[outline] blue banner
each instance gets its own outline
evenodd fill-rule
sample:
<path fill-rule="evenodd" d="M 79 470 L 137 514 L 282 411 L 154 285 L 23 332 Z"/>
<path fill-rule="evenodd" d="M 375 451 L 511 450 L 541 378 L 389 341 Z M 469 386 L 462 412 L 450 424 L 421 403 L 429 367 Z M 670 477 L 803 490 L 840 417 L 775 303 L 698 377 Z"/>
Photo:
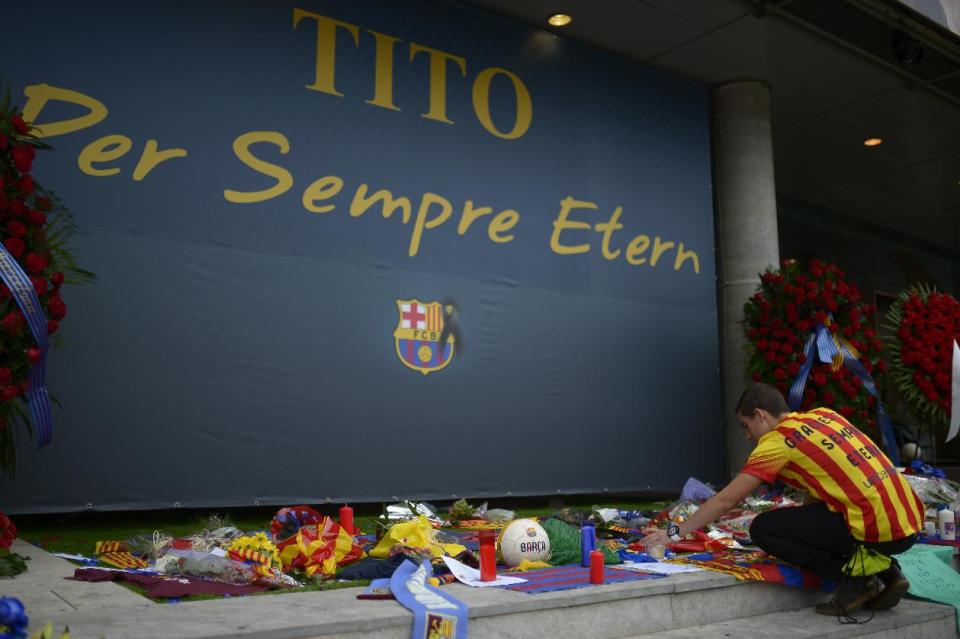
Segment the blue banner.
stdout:
<path fill-rule="evenodd" d="M 397 601 L 412 612 L 414 616 L 411 638 L 416 639 L 467 639 L 468 610 L 465 604 L 448 593 L 426 582 L 432 575 L 432 567 L 428 561 L 422 562 L 419 566 L 408 560 L 395 569 L 390 581 L 390 588 Z"/>
<path fill-rule="evenodd" d="M 721 482 L 724 464 L 707 87 L 457 2 L 430 0 L 175 0 L 127 4 L 34 0 L 5 7 L 4 24 L 30 25 L 43 15 L 43 47 L 29 28 L 11 27 L 0 39 L 0 76 L 10 82 L 15 101 L 54 149 L 37 162 L 32 174 L 69 206 L 78 227 L 70 245 L 77 262 L 98 275 L 96 283 L 64 291 L 71 315 L 58 333 L 64 344 L 49 365 L 48 382 L 62 407 L 55 441 L 42 452 L 18 450 L 17 478 L 0 484 L 6 512 L 344 503 L 408 499 L 678 490 L 690 475 Z M 143 445 L 145 436 L 176 443 L 178 467 Z M 685 444 L 683 465 L 660 455 L 637 468 L 637 456 Z M 597 442 L 618 442 L 585 456 L 584 435 Z M 525 464 L 501 463 L 521 450 L 537 451 Z M 105 456 L 112 464 L 92 471 L 88 459 Z M 250 472 L 277 463 L 290 472 Z M 429 465 L 408 464 L 428 448 Z"/>

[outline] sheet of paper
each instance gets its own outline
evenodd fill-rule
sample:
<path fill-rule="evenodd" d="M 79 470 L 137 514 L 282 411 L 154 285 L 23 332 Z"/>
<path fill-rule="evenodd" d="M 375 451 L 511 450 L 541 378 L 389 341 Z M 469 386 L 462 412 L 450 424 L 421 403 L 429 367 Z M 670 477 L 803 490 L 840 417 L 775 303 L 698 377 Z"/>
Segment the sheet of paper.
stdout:
<path fill-rule="evenodd" d="M 669 575 L 681 573 L 702 571 L 703 569 L 692 565 L 684 564 L 661 563 L 649 562 L 624 562 L 623 564 L 611 565 L 610 568 L 615 569 L 648 572 L 665 575 Z"/>
<path fill-rule="evenodd" d="M 94 558 L 85 556 L 81 554 L 57 553 L 52 553 L 57 557 L 65 559 L 87 563 L 95 562 L 98 561 Z"/>
<path fill-rule="evenodd" d="M 452 557 L 444 556 L 443 559 L 446 564 L 458 581 L 470 586 L 479 587 L 514 585 L 527 582 L 523 578 L 501 575 L 499 573 L 494 581 L 481 581 L 479 571 L 458 561 Z"/>

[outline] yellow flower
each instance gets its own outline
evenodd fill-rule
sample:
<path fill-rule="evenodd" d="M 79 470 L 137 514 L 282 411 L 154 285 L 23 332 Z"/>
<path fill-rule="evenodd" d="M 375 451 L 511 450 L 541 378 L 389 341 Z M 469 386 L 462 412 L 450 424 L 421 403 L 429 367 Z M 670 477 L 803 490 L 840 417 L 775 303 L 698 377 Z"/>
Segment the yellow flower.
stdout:
<path fill-rule="evenodd" d="M 233 551 L 246 550 L 258 552 L 269 558 L 269 566 L 279 568 L 282 566 L 277 547 L 273 544 L 265 534 L 261 532 L 251 536 L 242 536 L 232 542 L 227 550 Z"/>

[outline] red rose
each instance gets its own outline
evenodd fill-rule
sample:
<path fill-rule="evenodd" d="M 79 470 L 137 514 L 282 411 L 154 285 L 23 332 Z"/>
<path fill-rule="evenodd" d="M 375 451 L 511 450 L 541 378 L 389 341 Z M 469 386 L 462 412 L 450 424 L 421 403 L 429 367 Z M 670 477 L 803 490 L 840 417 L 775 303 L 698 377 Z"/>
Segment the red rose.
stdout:
<path fill-rule="evenodd" d="M 6 516 L 0 513 L 0 548 L 9 549 L 16 538 L 17 534 L 17 528 Z M 6 424 L 0 421 L 0 431 L 4 430 Z"/>
<path fill-rule="evenodd" d="M 12 154 L 16 168 L 22 173 L 29 173 L 32 167 L 32 163 L 35 157 L 35 148 L 29 145 L 17 145 L 12 149 Z"/>
<path fill-rule="evenodd" d="M 12 236 L 21 237 L 25 236 L 27 232 L 25 225 L 21 222 L 17 220 L 12 220 L 6 224 L 6 228 Z"/>
<path fill-rule="evenodd" d="M 29 253 L 24 259 L 24 264 L 28 272 L 35 273 L 41 273 L 48 263 L 48 259 L 40 254 L 34 253 Z"/>
<path fill-rule="evenodd" d="M 834 394 L 828 390 L 822 394 L 822 399 L 824 404 L 828 406 L 832 405 L 836 399 Z"/>
<path fill-rule="evenodd" d="M 50 315 L 53 319 L 60 320 L 64 318 L 67 311 L 67 307 L 60 297 L 52 297 L 48 305 L 48 308 Z"/>
<path fill-rule="evenodd" d="M 59 327 L 59 321 L 51 319 L 47 323 L 47 329 L 48 335 L 55 333 Z"/>
<path fill-rule="evenodd" d="M 822 387 L 827 384 L 827 380 L 826 376 L 822 373 L 816 373 L 814 376 L 814 383 L 818 386 Z"/>
<path fill-rule="evenodd" d="M 786 378 L 786 374 L 784 370 L 781 368 L 776 368 L 774 371 L 774 375 L 775 379 L 779 380 L 783 380 Z"/>
<path fill-rule="evenodd" d="M 18 309 L 7 314 L 0 322 L 4 331 L 11 336 L 18 336 L 23 329 L 25 324 L 25 320 L 22 314 Z"/>
<path fill-rule="evenodd" d="M 48 289 L 48 282 L 44 278 L 36 276 L 31 276 L 31 281 L 38 297 L 45 295 Z"/>
<path fill-rule="evenodd" d="M 41 357 L 41 353 L 40 349 L 35 346 L 32 346 L 25 350 L 26 355 L 31 364 L 35 364 L 39 361 Z"/>
<path fill-rule="evenodd" d="M 17 237 L 8 237 L 4 242 L 5 245 L 10 254 L 15 258 L 19 259 L 24 254 L 25 246 L 24 241 Z"/>
<path fill-rule="evenodd" d="M 45 215 L 38 210 L 30 210 L 27 215 L 27 219 L 29 223 L 39 226 L 46 224 L 47 219 Z"/>
<path fill-rule="evenodd" d="M 27 135 L 29 131 L 28 127 L 20 115 L 15 115 L 10 119 L 13 125 L 17 132 L 23 135 Z"/>
<path fill-rule="evenodd" d="M 9 385 L 3 387 L 0 391 L 0 403 L 3 403 L 12 400 L 20 394 L 18 387 Z"/>
<path fill-rule="evenodd" d="M 35 185 L 33 178 L 29 175 L 25 175 L 21 177 L 18 186 L 20 191 L 24 194 L 29 194 L 33 192 Z"/>
<path fill-rule="evenodd" d="M 796 377 L 799 373 L 801 368 L 799 364 L 795 362 L 791 362 L 788 366 L 787 373 L 792 377 Z"/>
<path fill-rule="evenodd" d="M 54 272 L 51 277 L 51 281 L 55 287 L 59 288 L 64 282 L 64 276 L 62 272 Z"/>

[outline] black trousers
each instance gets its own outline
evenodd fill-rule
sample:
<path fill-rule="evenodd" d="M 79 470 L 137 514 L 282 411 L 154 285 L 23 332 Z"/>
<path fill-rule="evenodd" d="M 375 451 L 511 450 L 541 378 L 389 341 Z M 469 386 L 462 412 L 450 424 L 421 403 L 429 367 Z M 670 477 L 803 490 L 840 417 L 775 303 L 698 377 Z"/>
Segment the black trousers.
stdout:
<path fill-rule="evenodd" d="M 766 552 L 780 559 L 805 569 L 823 578 L 838 581 L 842 577 L 841 569 L 853 554 L 858 541 L 852 536 L 842 515 L 831 511 L 822 503 L 804 506 L 780 508 L 759 514 L 751 524 L 750 533 L 753 542 Z M 863 543 L 866 547 L 887 556 L 904 552 L 916 542 L 916 534 L 903 539 L 889 542 Z"/>

